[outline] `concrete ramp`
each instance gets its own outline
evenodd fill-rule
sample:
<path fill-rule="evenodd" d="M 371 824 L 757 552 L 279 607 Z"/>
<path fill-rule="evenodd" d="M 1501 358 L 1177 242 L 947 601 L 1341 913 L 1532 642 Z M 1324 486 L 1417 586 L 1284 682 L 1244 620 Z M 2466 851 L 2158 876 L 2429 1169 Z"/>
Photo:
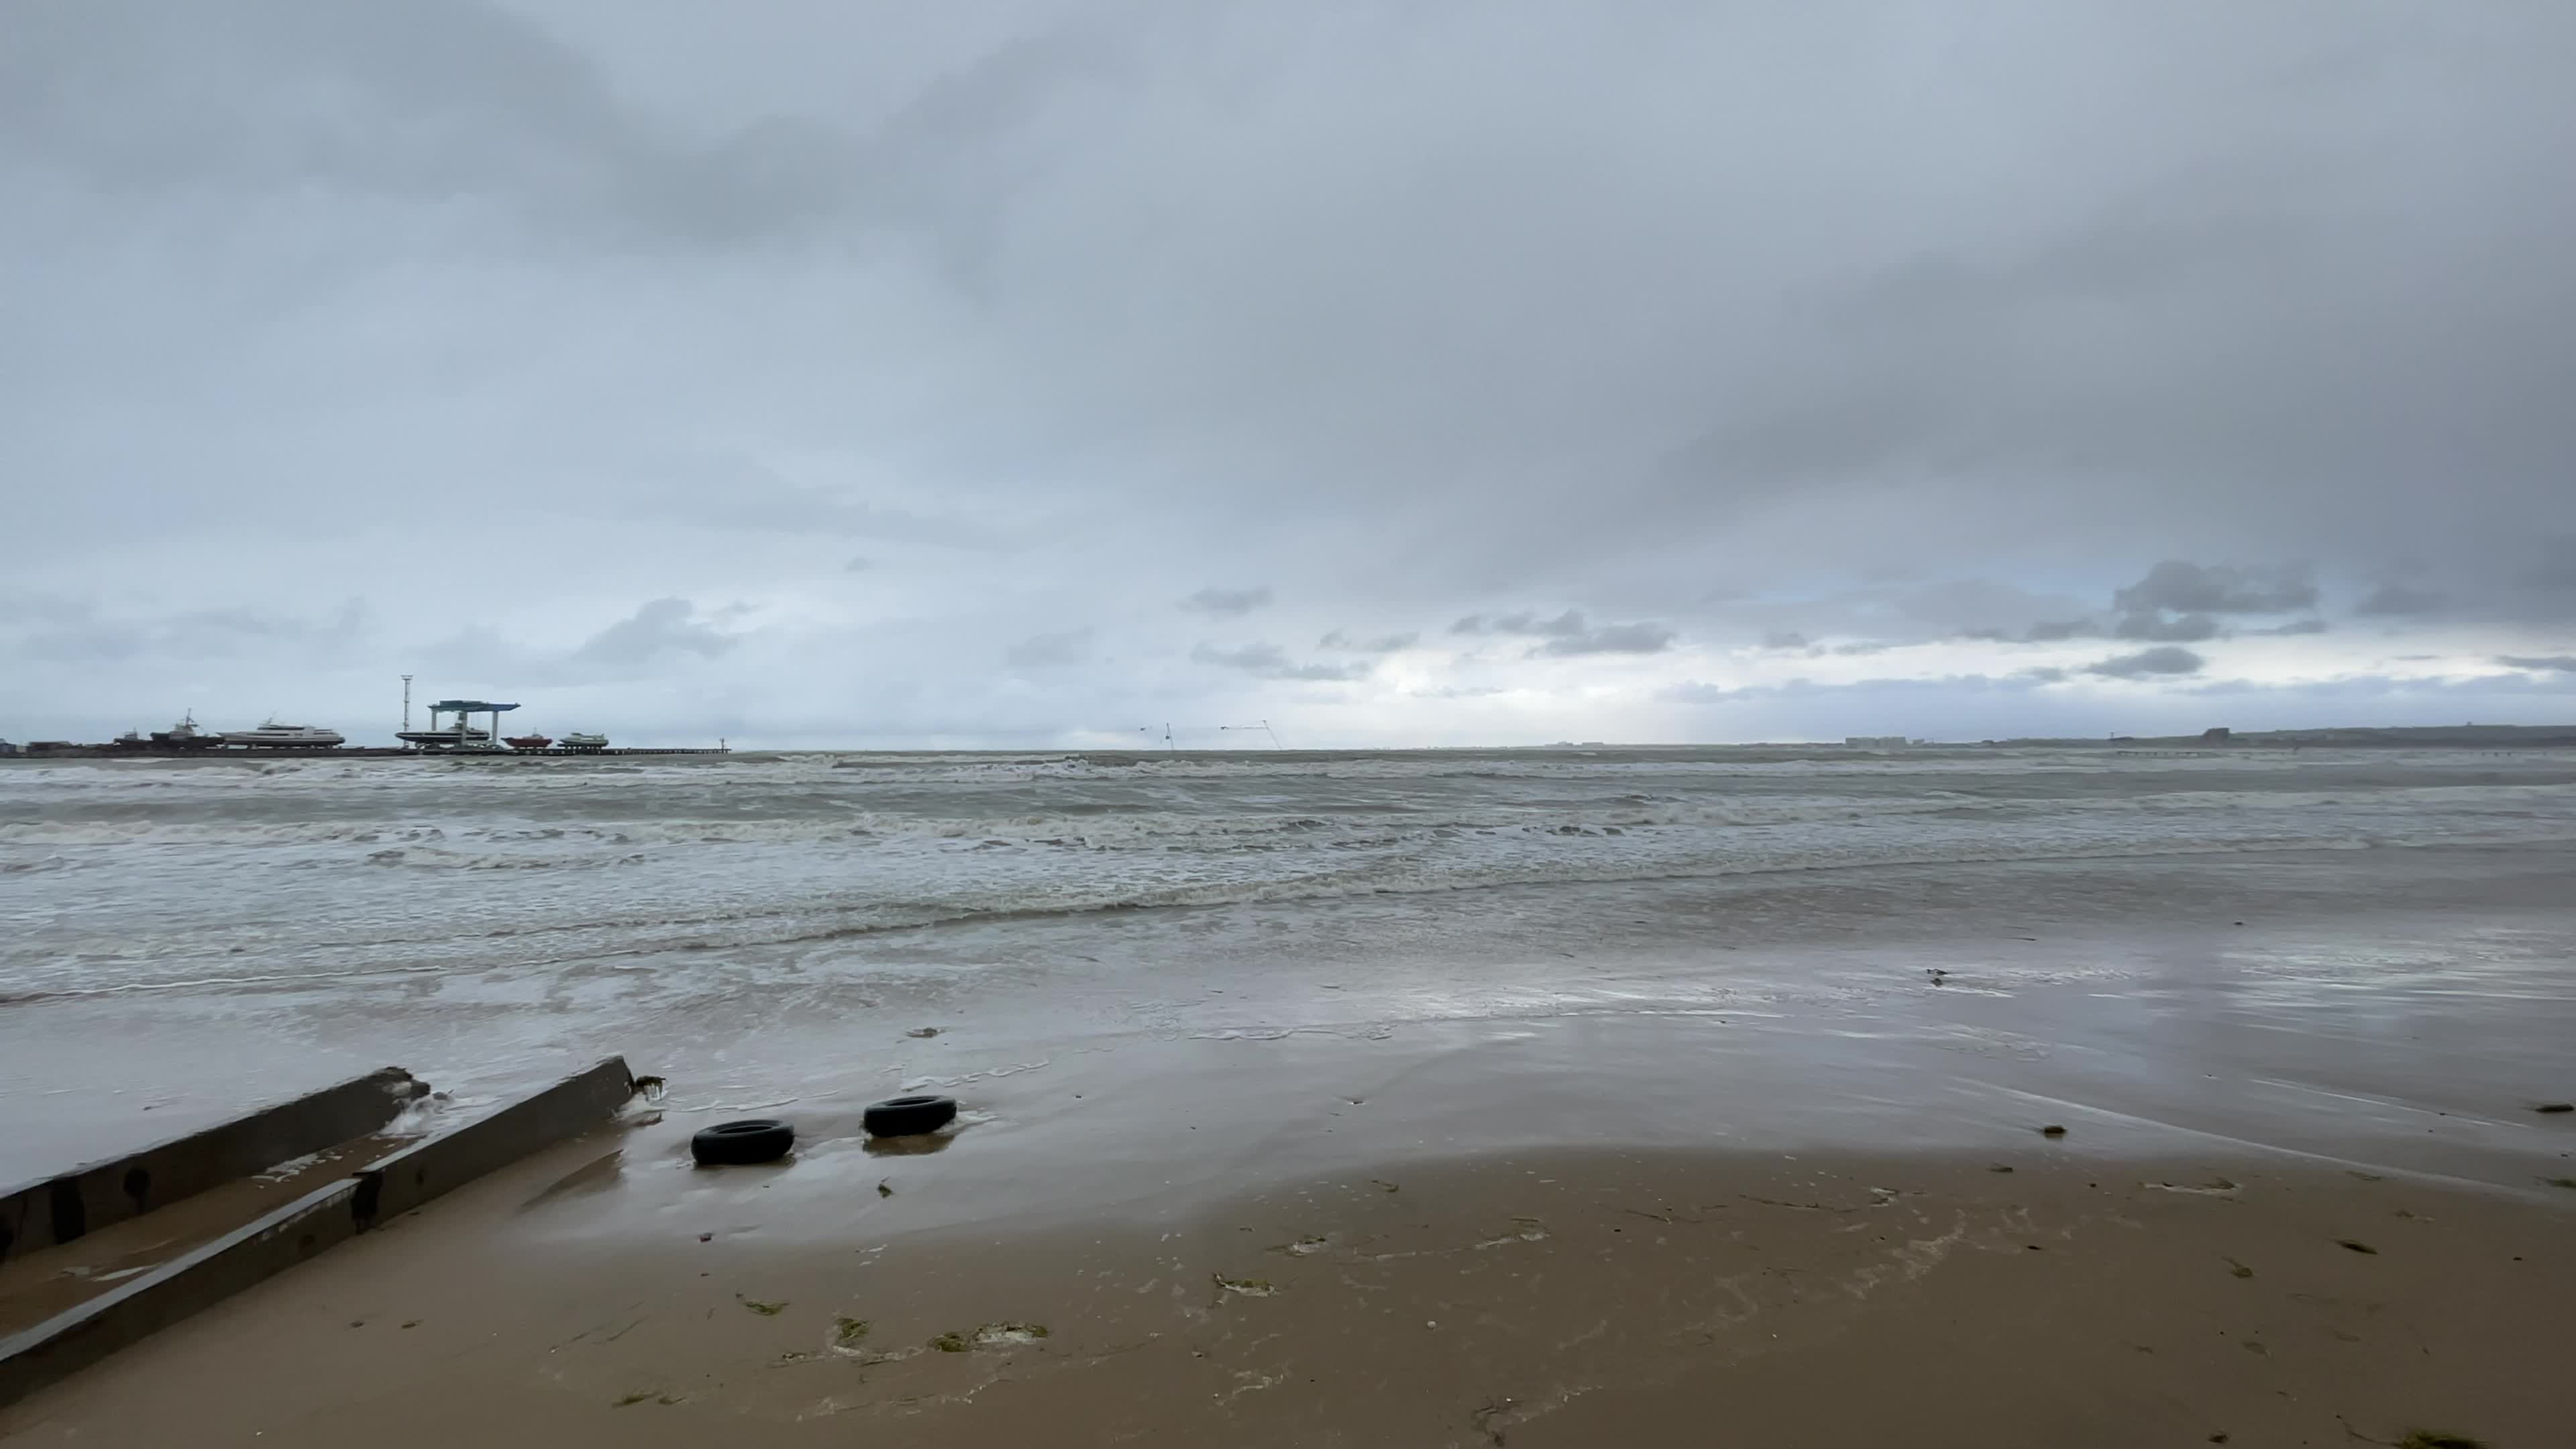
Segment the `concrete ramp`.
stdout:
<path fill-rule="evenodd" d="M 92 1232 L 383 1129 L 407 1104 L 431 1090 L 406 1070 L 389 1067 L 214 1127 L 11 1189 L 0 1195 L 0 1263 L 82 1238 Z"/>
<path fill-rule="evenodd" d="M 321 1184 L 150 1267 L 116 1271 L 113 1286 L 0 1339 L 0 1405 L 7 1405 L 214 1303 L 512 1161 L 591 1129 L 610 1118 L 636 1089 L 623 1058 L 613 1057 L 467 1123 L 392 1151 L 379 1150 L 353 1171 L 330 1172 Z M 44 1248 L 21 1251 L 0 1269 L 26 1287 L 25 1301 L 41 1302 L 46 1287 L 70 1276 L 83 1285 L 106 1282 L 79 1259 L 102 1224 L 86 1221 L 93 1183 L 116 1190 L 121 1203 L 101 1201 L 112 1236 L 158 1236 L 152 1200 L 162 1184 L 199 1183 L 187 1196 L 212 1199 L 223 1187 L 207 1179 L 217 1161 L 234 1164 L 233 1183 L 380 1130 L 423 1084 L 390 1068 L 249 1118 L 109 1163 L 95 1164 L 12 1193 L 9 1210 L 43 1213 Z M 58 1192 L 78 1193 L 78 1230 L 61 1238 L 53 1212 Z M 187 1224 L 184 1198 L 168 1212 L 175 1233 L 202 1238 L 204 1221 Z M 328 1143 L 303 1145 L 335 1123 L 356 1126 Z M 148 1173 L 140 1193 L 124 1191 L 133 1172 Z M 394 1106 L 368 1121 L 378 1097 Z"/>

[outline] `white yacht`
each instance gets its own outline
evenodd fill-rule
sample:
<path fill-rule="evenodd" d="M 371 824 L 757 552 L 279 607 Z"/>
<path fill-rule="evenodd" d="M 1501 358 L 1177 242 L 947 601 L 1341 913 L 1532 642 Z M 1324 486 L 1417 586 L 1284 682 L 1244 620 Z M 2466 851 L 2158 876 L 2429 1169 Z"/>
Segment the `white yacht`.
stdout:
<path fill-rule="evenodd" d="M 220 738 L 228 746 L 324 748 L 341 746 L 345 738 L 333 729 L 301 724 L 286 724 L 270 719 L 254 730 L 224 732 Z"/>
<path fill-rule="evenodd" d="M 557 743 L 561 749 L 573 751 L 597 751 L 607 747 L 610 740 L 603 734 L 574 731 L 565 735 Z"/>

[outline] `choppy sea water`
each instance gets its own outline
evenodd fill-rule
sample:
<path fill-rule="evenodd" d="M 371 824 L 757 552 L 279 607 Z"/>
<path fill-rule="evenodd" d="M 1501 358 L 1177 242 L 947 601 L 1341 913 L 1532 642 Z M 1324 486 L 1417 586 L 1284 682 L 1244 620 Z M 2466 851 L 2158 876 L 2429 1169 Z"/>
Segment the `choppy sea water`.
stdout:
<path fill-rule="evenodd" d="M 1067 1025 L 1146 1027 L 1175 1020 L 1172 974 L 1205 984 L 1224 963 L 1381 946 L 1421 960 L 1471 936 L 1483 954 L 1528 927 L 1601 947 L 1686 938 L 1654 902 L 1767 875 L 1830 872 L 1862 911 L 1882 873 L 1965 862 L 2166 860 L 2276 851 L 2555 844 L 2576 840 L 2576 760 L 2545 754 L 2258 752 L 2165 756 L 2086 752 L 1670 749 L 1105 757 L 901 754 L 614 760 L 74 762 L 0 766 L 0 1094 L 95 1093 L 98 1080 L 60 1084 L 120 1052 L 235 1089 L 204 1094 L 227 1101 L 287 1075 L 258 1059 L 301 1055 L 358 1069 L 389 1059 L 492 1083 L 635 1037 L 719 1063 L 748 1030 L 778 1018 L 812 1027 L 898 1004 L 923 1011 L 971 997 L 980 971 L 1025 981 L 1060 969 L 1093 985 Z M 67 1048 L 61 1038 L 123 1022 L 132 1037 Z M 1474 989 L 1473 962 L 1443 978 L 1448 996 Z"/>

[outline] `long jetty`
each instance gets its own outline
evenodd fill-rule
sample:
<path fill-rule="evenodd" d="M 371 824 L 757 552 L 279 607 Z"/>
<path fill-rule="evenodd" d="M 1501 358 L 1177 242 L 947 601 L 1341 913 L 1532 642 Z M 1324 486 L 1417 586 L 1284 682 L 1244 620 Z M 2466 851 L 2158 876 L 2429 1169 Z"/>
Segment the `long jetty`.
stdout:
<path fill-rule="evenodd" d="M 648 756 L 718 756 L 733 753 L 725 747 L 621 747 L 586 749 L 425 749 L 398 747 L 346 747 L 242 746 L 207 748 L 139 748 L 102 744 L 67 744 L 40 742 L 21 747 L 21 759 L 77 759 L 100 758 L 259 760 L 282 758 L 470 760 L 483 759 L 627 757 Z"/>

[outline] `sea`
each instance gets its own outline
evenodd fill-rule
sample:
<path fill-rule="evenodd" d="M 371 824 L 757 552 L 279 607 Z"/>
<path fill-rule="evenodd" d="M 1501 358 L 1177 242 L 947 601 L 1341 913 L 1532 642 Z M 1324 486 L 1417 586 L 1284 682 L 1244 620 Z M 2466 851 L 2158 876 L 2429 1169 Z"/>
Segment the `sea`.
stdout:
<path fill-rule="evenodd" d="M 1002 1020 L 1033 1062 L 1059 1042 L 1129 1033 L 1384 1031 L 1411 1019 L 1599 1008 L 1612 990 L 1570 962 L 1715 960 L 1723 950 L 2060 925 L 2118 894 L 2131 917 L 2190 916 L 2198 887 L 2157 893 L 2158 873 L 2241 858 L 2565 846 L 2576 841 L 2576 757 L 2545 752 L 1949 748 L 1881 751 L 1814 747 L 1135 754 L 821 753 L 674 759 L 96 760 L 0 764 L 0 1098 L 20 1128 L 0 1135 L 0 1181 L 389 1063 L 487 1101 L 613 1050 L 647 1070 L 733 1084 L 726 1106 L 777 1100 L 788 1077 L 891 1034 Z"/>

